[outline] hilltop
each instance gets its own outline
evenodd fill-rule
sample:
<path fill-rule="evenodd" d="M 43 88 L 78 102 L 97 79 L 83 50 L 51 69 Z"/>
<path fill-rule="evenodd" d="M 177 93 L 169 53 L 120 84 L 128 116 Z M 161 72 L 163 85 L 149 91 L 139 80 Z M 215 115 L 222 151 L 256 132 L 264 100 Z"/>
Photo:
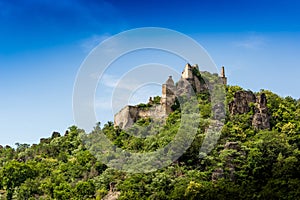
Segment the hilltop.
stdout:
<path fill-rule="evenodd" d="M 146 119 L 157 120 L 166 119 L 170 113 L 176 110 L 180 103 L 179 99 L 186 95 L 189 98 L 200 94 L 204 94 L 209 95 L 214 88 L 212 88 L 216 85 L 222 86 L 227 84 L 227 78 L 225 75 L 225 69 L 223 66 L 221 71 L 220 78 L 217 74 L 213 74 L 206 72 L 201 73 L 197 64 L 193 65 L 187 63 L 182 72 L 180 80 L 175 84 L 171 75 L 162 86 L 162 95 L 154 97 L 155 98 L 150 97 L 148 104 L 141 104 L 133 106 L 128 105 L 121 109 L 114 117 L 114 126 L 124 129 L 131 127 L 134 123 L 140 119 Z"/>
<path fill-rule="evenodd" d="M 300 145 L 300 101 L 289 97 L 281 97 L 267 90 L 256 92 L 245 90 L 238 86 L 228 86 L 221 79 L 221 84 L 225 91 L 224 105 L 226 113 L 218 142 L 206 156 L 199 155 L 199 150 L 206 135 L 206 131 L 212 121 L 219 118 L 211 111 L 219 111 L 220 107 L 214 107 L 213 97 L 206 91 L 211 85 L 204 85 L 195 95 L 199 112 L 199 126 L 194 127 L 197 131 L 191 144 L 185 153 L 169 165 L 158 170 L 147 173 L 129 173 L 111 168 L 96 158 L 93 149 L 97 147 L 96 143 L 83 143 L 82 138 L 86 137 L 85 131 L 75 126 L 70 127 L 63 136 L 55 131 L 49 138 L 42 138 L 39 144 L 30 145 L 24 144 L 18 144 L 16 149 L 6 146 L 0 146 L 0 199 L 62 199 L 193 199 L 297 199 L 300 195 L 300 153 L 299 149 Z M 164 147 L 173 140 L 181 125 L 182 107 L 176 105 L 175 100 L 171 99 L 175 104 L 165 104 L 167 113 L 164 117 L 164 122 L 156 124 L 148 117 L 141 117 L 132 122 L 129 129 L 125 129 L 111 122 L 107 122 L 102 129 L 98 123 L 91 134 L 95 139 L 102 134 L 119 148 L 134 153 L 153 152 Z M 196 77 L 202 77 L 207 82 L 218 82 L 220 77 L 203 72 Z M 133 131 L 144 131 L 143 127 L 150 127 L 147 131 L 151 133 L 149 137 L 135 137 L 128 132 Z M 164 96 L 152 100 L 152 104 L 149 108 L 156 104 L 162 105 Z M 165 86 L 167 92 L 167 86 L 174 83 L 168 80 Z M 108 153 L 111 160 L 114 155 Z M 183 101 L 187 106 L 189 101 Z"/>

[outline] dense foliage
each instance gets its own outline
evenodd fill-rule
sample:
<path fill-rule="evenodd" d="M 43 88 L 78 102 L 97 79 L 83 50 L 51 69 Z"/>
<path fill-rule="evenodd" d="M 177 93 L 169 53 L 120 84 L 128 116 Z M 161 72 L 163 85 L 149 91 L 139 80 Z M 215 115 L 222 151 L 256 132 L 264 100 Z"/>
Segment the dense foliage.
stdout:
<path fill-rule="evenodd" d="M 30 145 L 17 143 L 15 149 L 8 146 L 0 147 L 0 199 L 101 199 L 108 194 L 118 194 L 120 199 L 277 199 L 299 199 L 300 195 L 300 153 L 299 149 L 300 145 L 300 102 L 290 97 L 283 98 L 269 91 L 260 91 L 266 94 L 268 101 L 268 107 L 271 117 L 271 130 L 255 130 L 251 125 L 251 112 L 244 114 L 233 116 L 228 115 L 217 145 L 210 154 L 200 160 L 199 151 L 205 135 L 205 131 L 210 123 L 211 105 L 207 94 L 198 95 L 200 115 L 200 124 L 195 139 L 187 151 L 175 162 L 168 166 L 151 173 L 135 174 L 127 173 L 110 168 L 96 159 L 81 140 L 85 132 L 75 126 L 70 127 L 62 137 L 59 133 L 54 132 L 50 138 L 41 139 L 39 144 Z M 109 122 L 100 129 L 100 123 L 96 125 L 93 134 L 103 134 L 117 146 L 132 152 L 150 152 L 163 147 L 173 139 L 180 125 L 180 107 L 176 107 L 175 111 L 170 114 L 164 125 L 150 127 L 154 134 L 149 137 L 135 137 L 120 129 L 114 127 L 113 123 Z M 232 100 L 234 92 L 242 89 L 237 86 L 227 86 L 227 101 Z M 138 126 L 132 128 L 139 132 L 139 127 L 148 127 L 152 119 L 144 119 L 137 122 Z M 234 147 L 227 147 L 230 143 Z"/>

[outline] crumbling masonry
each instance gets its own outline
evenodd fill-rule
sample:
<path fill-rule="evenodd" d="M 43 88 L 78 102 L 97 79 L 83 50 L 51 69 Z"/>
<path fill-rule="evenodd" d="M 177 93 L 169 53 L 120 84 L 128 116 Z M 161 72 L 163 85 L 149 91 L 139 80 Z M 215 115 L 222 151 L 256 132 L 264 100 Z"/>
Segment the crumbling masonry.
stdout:
<path fill-rule="evenodd" d="M 176 100 L 176 96 L 180 96 L 182 94 L 188 94 L 192 86 L 195 93 L 199 93 L 208 90 L 208 86 L 203 79 L 199 78 L 200 73 L 198 65 L 194 65 L 186 64 L 186 65 L 182 73 L 181 77 L 176 86 L 175 85 L 171 75 L 162 86 L 162 94 L 160 104 L 154 104 L 150 107 L 146 109 L 136 106 L 132 106 L 128 105 L 115 114 L 114 119 L 114 125 L 119 127 L 125 129 L 132 126 L 138 119 L 143 118 L 160 119 L 164 119 L 173 111 L 172 108 Z M 221 78 L 224 84 L 227 84 L 227 79 L 225 76 L 225 72 L 224 67 L 222 67 Z M 152 98 L 149 99 L 149 104 L 152 104 Z"/>

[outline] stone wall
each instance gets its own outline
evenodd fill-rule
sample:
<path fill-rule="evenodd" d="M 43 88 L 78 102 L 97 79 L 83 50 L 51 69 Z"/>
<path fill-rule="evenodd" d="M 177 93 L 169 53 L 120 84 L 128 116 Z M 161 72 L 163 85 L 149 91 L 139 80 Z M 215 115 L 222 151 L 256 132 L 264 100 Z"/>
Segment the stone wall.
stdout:
<path fill-rule="evenodd" d="M 115 126 L 119 126 L 120 128 L 125 129 L 133 125 L 138 119 L 143 118 L 150 118 L 154 120 L 158 119 L 160 120 L 164 120 L 172 111 L 172 106 L 174 103 L 176 98 L 175 93 L 175 85 L 171 75 L 169 77 L 165 84 L 162 85 L 162 94 L 160 104 L 155 104 L 150 107 L 144 108 L 136 106 L 126 106 L 114 116 L 114 124 Z M 151 97 L 148 104 L 152 104 L 152 100 Z"/>
<path fill-rule="evenodd" d="M 160 104 L 156 104 L 158 105 L 153 105 L 152 107 L 146 108 L 140 108 L 137 106 L 126 106 L 116 114 L 114 118 L 114 122 L 115 126 L 119 126 L 121 129 L 125 129 L 130 127 L 138 120 L 142 118 L 150 118 L 155 120 L 156 119 L 163 119 L 167 116 L 164 107 Z"/>

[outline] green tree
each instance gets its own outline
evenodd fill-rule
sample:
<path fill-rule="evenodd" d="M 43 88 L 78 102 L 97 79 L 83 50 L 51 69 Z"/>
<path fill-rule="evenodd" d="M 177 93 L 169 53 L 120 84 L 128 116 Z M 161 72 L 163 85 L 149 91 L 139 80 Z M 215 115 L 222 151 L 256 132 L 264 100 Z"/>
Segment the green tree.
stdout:
<path fill-rule="evenodd" d="M 75 195 L 80 199 L 82 199 L 93 198 L 95 194 L 95 186 L 93 182 L 91 181 L 80 181 L 76 184 L 75 189 Z"/>
<path fill-rule="evenodd" d="M 2 183 L 5 188 L 6 188 L 7 192 L 7 198 L 8 200 L 12 199 L 13 194 L 16 187 L 19 187 L 25 180 L 29 178 L 33 178 L 36 176 L 36 172 L 33 167 L 25 163 L 13 160 L 9 162 L 1 169 L 0 173 L 2 178 Z"/>

